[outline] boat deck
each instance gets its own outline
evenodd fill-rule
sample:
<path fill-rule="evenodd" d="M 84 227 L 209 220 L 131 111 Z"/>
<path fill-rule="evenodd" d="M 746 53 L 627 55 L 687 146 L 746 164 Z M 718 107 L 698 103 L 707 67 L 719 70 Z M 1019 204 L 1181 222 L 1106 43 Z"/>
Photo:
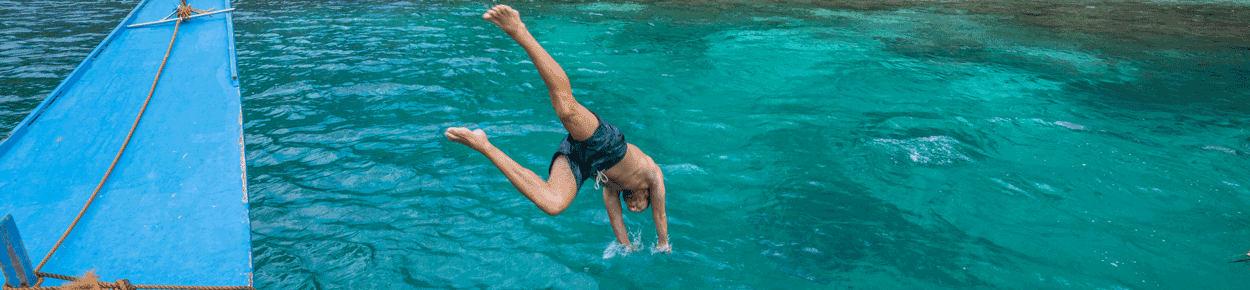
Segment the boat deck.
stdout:
<path fill-rule="evenodd" d="M 78 276 L 91 269 L 105 281 L 128 279 L 135 284 L 159 284 L 221 286 L 249 285 L 252 267 L 240 96 L 235 66 L 232 23 L 228 12 L 189 20 L 182 24 L 155 92 L 124 154 L 85 216 L 40 272 Z M 159 20 L 172 12 L 179 0 L 144 0 L 0 145 L 0 215 L 7 213 L 14 216 L 33 264 L 38 264 L 74 219 L 110 165 L 141 108 L 168 47 L 176 25 L 171 23 L 128 29 L 125 25 Z M 192 8 L 230 8 L 227 0 L 187 0 Z M 50 279 L 43 286 L 58 286 L 60 281 Z"/>

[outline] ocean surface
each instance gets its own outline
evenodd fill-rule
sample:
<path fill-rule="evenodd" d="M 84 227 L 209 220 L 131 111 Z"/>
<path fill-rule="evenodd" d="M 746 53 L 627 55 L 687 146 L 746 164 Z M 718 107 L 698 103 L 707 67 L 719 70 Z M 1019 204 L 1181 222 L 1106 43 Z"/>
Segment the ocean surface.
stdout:
<path fill-rule="evenodd" d="M 545 87 L 522 49 L 480 16 L 493 1 L 241 1 L 234 3 L 238 64 L 243 95 L 256 287 L 262 289 L 1244 289 L 1250 285 L 1250 265 L 1234 262 L 1250 251 L 1250 45 L 1250 5 L 1240 1 L 1011 1 L 788 1 L 498 2 L 516 6 L 533 34 L 567 71 L 579 102 L 621 128 L 629 140 L 650 155 L 665 170 L 672 254 L 617 251 L 599 193 L 589 183 L 564 214 L 548 217 L 514 189 L 487 159 L 442 137 L 444 127 L 483 128 L 497 147 L 542 176 L 564 132 L 549 103 Z M 0 0 L 0 132 L 7 132 L 36 106 L 131 9 L 137 1 Z M 650 213 L 625 213 L 631 238 L 648 248 L 657 243 Z"/>

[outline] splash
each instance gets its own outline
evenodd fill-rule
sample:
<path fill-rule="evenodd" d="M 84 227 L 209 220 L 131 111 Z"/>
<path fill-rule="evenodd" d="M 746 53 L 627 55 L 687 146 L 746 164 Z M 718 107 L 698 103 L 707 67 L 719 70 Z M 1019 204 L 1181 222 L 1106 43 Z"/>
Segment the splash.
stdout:
<path fill-rule="evenodd" d="M 603 253 L 603 259 L 609 259 L 618 256 L 626 256 L 638 250 L 620 243 L 614 240 L 608 244 Z M 632 245 L 642 245 L 641 234 L 641 229 L 634 232 L 628 233 Z"/>
<path fill-rule="evenodd" d="M 653 245 L 650 249 L 651 254 L 666 253 L 672 253 L 672 245 L 671 240 L 668 245 L 662 248 L 658 246 L 658 237 L 657 239 L 657 243 Z"/>

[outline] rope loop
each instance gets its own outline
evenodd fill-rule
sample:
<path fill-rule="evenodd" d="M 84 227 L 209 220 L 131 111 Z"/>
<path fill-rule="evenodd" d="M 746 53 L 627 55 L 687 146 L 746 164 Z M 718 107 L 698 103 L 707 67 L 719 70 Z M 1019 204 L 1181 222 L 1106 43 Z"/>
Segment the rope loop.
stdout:
<path fill-rule="evenodd" d="M 187 4 L 185 0 L 182 0 L 182 4 L 176 7 L 175 11 L 175 15 L 179 18 L 183 19 L 183 20 L 187 19 L 196 14 L 203 14 L 213 9 L 204 10 L 192 8 Z"/>
<path fill-rule="evenodd" d="M 606 176 L 603 171 L 598 171 L 595 177 L 595 183 L 594 188 L 597 190 L 601 188 L 601 185 L 606 186 L 607 182 L 611 181 L 606 177 Z"/>

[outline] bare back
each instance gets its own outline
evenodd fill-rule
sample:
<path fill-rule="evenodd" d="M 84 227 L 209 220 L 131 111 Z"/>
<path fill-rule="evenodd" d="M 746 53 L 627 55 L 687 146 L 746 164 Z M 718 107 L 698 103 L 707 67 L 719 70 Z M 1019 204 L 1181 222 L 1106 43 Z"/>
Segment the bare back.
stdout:
<path fill-rule="evenodd" d="M 610 189 L 616 191 L 621 191 L 625 190 L 634 191 L 644 191 L 649 189 L 652 183 L 656 181 L 652 178 L 661 171 L 651 157 L 642 152 L 639 148 L 632 144 L 628 144 L 626 155 L 621 161 L 604 172 L 609 181 L 604 184 Z"/>

